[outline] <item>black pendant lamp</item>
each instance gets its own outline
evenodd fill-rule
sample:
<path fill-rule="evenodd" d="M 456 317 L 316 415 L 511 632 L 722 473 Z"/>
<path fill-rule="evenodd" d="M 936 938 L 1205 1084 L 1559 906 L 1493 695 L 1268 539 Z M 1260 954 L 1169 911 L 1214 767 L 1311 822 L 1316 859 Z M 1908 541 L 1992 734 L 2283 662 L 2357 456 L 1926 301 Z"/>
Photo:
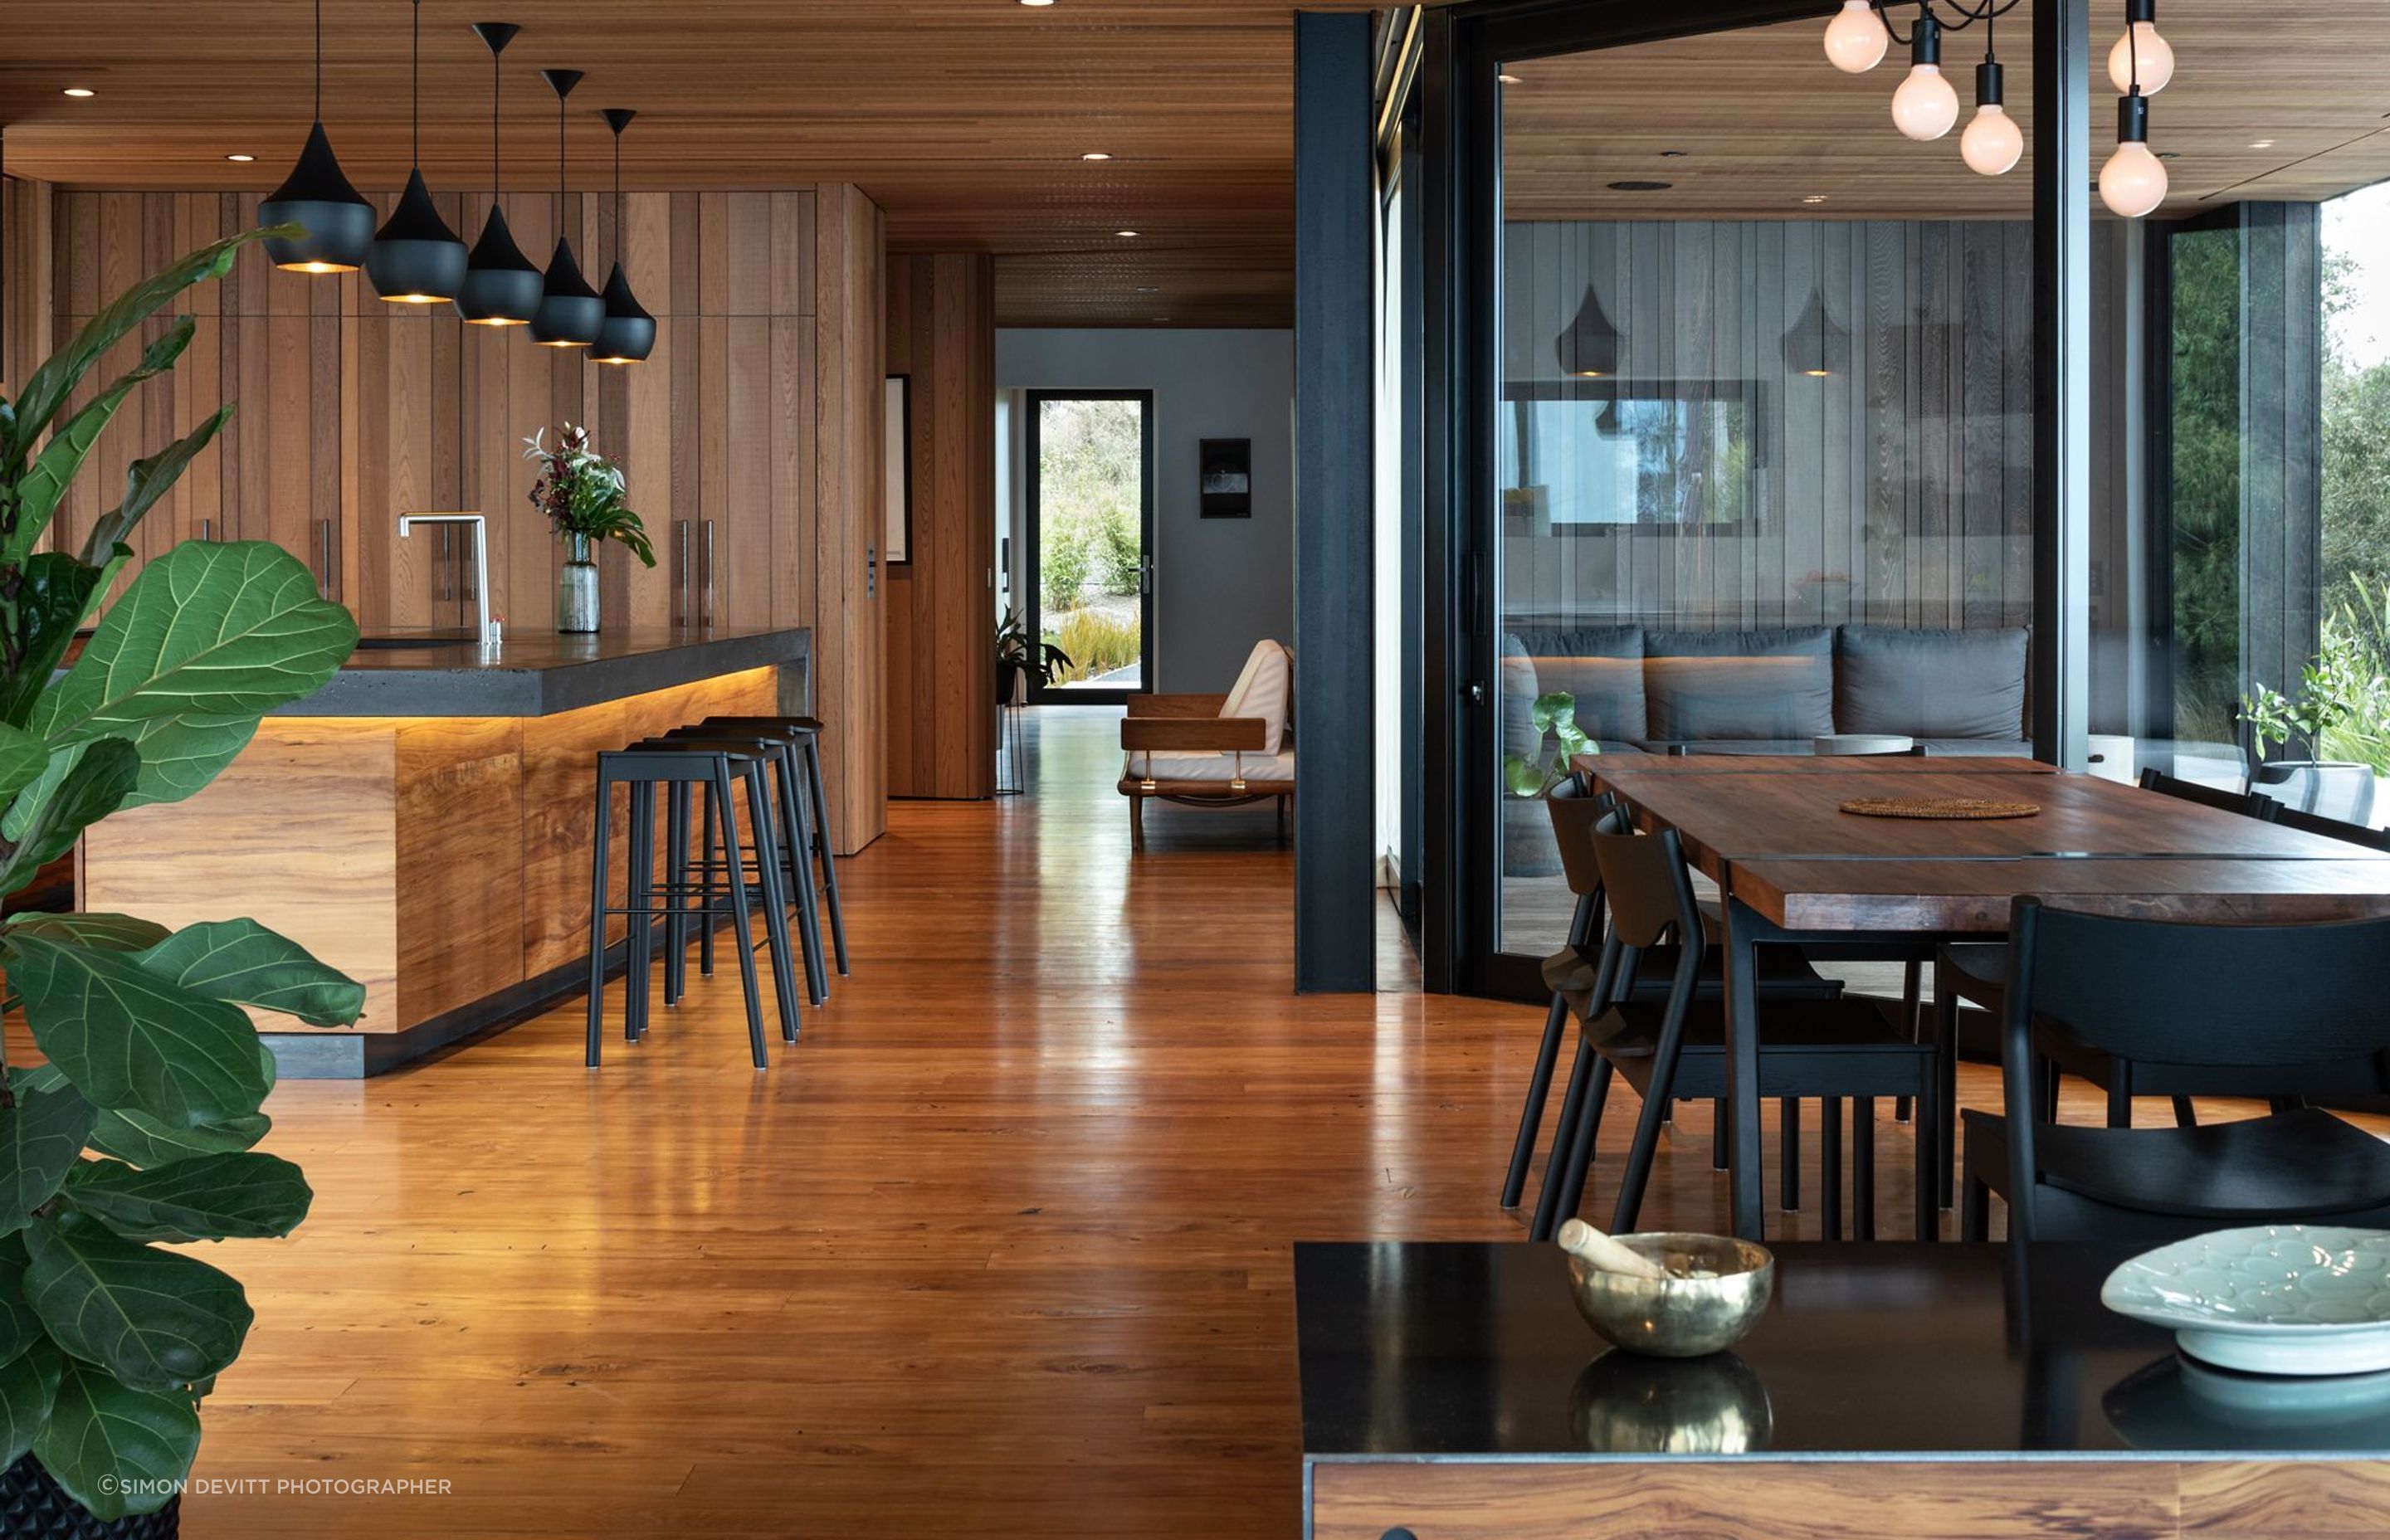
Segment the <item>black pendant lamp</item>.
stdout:
<path fill-rule="evenodd" d="M 354 272 L 363 264 L 373 238 L 374 209 L 346 178 L 329 144 L 322 120 L 322 3 L 316 0 L 315 57 L 315 121 L 301 154 L 285 183 L 258 206 L 261 227 L 299 225 L 305 232 L 298 237 L 272 237 L 263 242 L 269 258 L 278 268 L 316 275 Z"/>
<path fill-rule="evenodd" d="M 545 280 L 538 268 L 520 250 L 500 204 L 499 127 L 500 56 L 520 30 L 515 23 L 482 22 L 471 27 L 491 53 L 493 67 L 492 168 L 492 210 L 471 253 L 455 308 L 468 323 L 494 327 L 527 326 L 538 310 Z"/>
<path fill-rule="evenodd" d="M 1619 369 L 1621 337 L 1603 308 L 1594 287 L 1589 282 L 1574 316 L 1555 342 L 1557 359 L 1563 373 L 1573 378 L 1596 379 L 1615 376 Z"/>
<path fill-rule="evenodd" d="M 622 135 L 636 115 L 633 109 L 615 108 L 602 111 L 614 139 L 615 262 L 604 290 L 605 318 L 592 354 L 599 364 L 626 365 L 648 361 L 656 340 L 657 324 L 653 316 L 640 305 L 630 286 L 623 259 L 626 253 L 626 210 L 622 190 L 621 161 Z"/>
<path fill-rule="evenodd" d="M 541 71 L 559 102 L 559 189 L 557 202 L 558 241 L 545 277 L 542 300 L 531 324 L 533 338 L 543 345 L 560 348 L 589 346 L 597 340 L 605 318 L 606 304 L 583 276 L 565 233 L 565 100 L 583 77 L 583 71 L 551 69 Z"/>
<path fill-rule="evenodd" d="M 463 242 L 445 223 L 431 199 L 420 170 L 420 0 L 411 0 L 413 79 L 411 88 L 413 161 L 409 182 L 392 215 L 376 237 L 366 261 L 366 272 L 378 295 L 388 303 L 422 305 L 448 302 L 462 291 L 469 258 Z"/>
<path fill-rule="evenodd" d="M 1813 379 L 1828 379 L 1847 368 L 1851 343 L 1850 332 L 1833 320 L 1823 301 L 1822 286 L 1813 287 L 1811 295 L 1781 339 L 1784 360 L 1788 370 Z"/>

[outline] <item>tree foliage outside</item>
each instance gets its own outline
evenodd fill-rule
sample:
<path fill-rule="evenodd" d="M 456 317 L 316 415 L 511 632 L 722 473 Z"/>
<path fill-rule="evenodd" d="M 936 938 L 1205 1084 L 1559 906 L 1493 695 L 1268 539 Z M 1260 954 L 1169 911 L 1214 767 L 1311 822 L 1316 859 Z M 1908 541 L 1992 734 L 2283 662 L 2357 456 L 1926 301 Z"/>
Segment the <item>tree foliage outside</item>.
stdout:
<path fill-rule="evenodd" d="M 1141 615 L 1133 598 L 1139 591 L 1142 560 L 1143 403 L 1135 400 L 1050 399 L 1041 404 L 1038 424 L 1038 561 L 1043 639 L 1059 644 L 1077 661 L 1055 682 L 1070 684 L 1129 666 L 1142 655 Z"/>

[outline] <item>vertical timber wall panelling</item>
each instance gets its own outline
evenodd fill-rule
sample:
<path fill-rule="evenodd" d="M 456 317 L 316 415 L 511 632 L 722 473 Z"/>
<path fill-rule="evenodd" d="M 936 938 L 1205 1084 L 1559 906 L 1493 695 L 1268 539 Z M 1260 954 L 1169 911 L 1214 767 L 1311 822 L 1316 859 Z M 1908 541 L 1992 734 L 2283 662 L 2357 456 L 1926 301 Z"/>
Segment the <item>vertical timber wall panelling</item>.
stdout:
<path fill-rule="evenodd" d="M 819 307 L 815 375 L 819 443 L 816 563 L 810 576 L 817 598 L 813 665 L 815 712 L 825 723 L 824 766 L 835 835 L 842 851 L 860 849 L 885 830 L 887 784 L 884 573 L 880 534 L 886 309 L 884 219 L 877 205 L 850 185 L 819 188 L 816 263 Z"/>
<path fill-rule="evenodd" d="M 1709 527 L 1626 522 L 1555 534 L 1536 528 L 1530 501 L 1505 517 L 1502 606 L 1508 623 L 1637 623 L 1719 630 L 1851 622 L 1924 628 L 2024 625 L 2032 610 L 2031 229 L 2017 222 L 1515 222 L 1506 227 L 1502 354 L 1506 397 L 1563 386 L 1557 348 L 1590 284 L 1620 335 L 1619 386 L 1722 388 L 1752 403 L 1754 458 L 1746 518 Z M 1828 376 L 1812 378 L 1799 348 L 1816 331 L 1812 300 L 1824 305 Z M 1536 459 L 1561 468 L 1581 459 L 1564 441 L 1537 444 Z M 1501 417 L 1506 460 L 1515 457 L 1515 414 Z"/>
<path fill-rule="evenodd" d="M 1370 114 L 1369 16 L 1298 12 L 1295 26 L 1296 324 L 1295 328 L 1295 637 L 1296 684 L 1295 985 L 1301 992 L 1367 992 L 1375 985 L 1375 908 L 1372 567 L 1374 377 L 1372 316 L 1376 211 Z"/>
<path fill-rule="evenodd" d="M 12 399 L 20 390 L 23 378 L 46 355 L 51 342 L 54 194 L 50 184 L 0 176 L 0 385 Z"/>
<path fill-rule="evenodd" d="M 910 378 L 912 520 L 909 561 L 887 569 L 887 736 L 891 796 L 979 800 L 994 795 L 995 745 L 991 652 L 996 621 L 991 576 L 995 561 L 995 341 L 992 258 L 983 255 L 890 256 L 887 375 Z M 884 430 L 893 435 L 905 429 L 891 414 Z"/>

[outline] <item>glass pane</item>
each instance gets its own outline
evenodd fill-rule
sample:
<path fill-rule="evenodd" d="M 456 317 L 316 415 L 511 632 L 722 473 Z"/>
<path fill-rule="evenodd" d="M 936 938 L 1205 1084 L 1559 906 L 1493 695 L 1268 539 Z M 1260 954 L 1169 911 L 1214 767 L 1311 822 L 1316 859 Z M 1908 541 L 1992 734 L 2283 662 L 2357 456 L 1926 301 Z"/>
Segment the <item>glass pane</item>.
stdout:
<path fill-rule="evenodd" d="M 1836 72 L 1820 53 L 1821 19 L 1504 65 L 1500 380 L 1496 419 L 1497 616 L 1502 797 L 1500 950 L 1547 954 L 1562 941 L 1573 905 L 1536 793 L 1561 767 L 1564 720 L 1612 753 L 1810 751 L 1815 737 L 1840 732 L 1902 733 L 1949 752 L 2017 752 L 2023 748 L 2025 652 L 2032 601 L 2031 209 L 2025 174 L 1978 176 L 1960 162 L 1957 134 L 1932 145 L 1903 139 L 1886 110 L 1902 59 L 1857 79 Z M 1910 633 L 1909 645 L 1878 644 L 1876 684 L 1843 690 L 1840 649 L 1853 629 Z M 1802 105 L 1799 117 L 1759 129 L 1715 108 L 1739 83 Z M 1945 61 L 1980 57 L 1981 31 L 1952 34 Z"/>
<path fill-rule="evenodd" d="M 1055 687 L 1141 688 L 1143 654 L 1142 622 L 1144 406 L 1138 400 L 1047 398 L 1040 403 L 1038 429 L 1038 543 L 1040 618 L 1045 641 L 1060 647 L 1071 661 L 1051 678 Z"/>

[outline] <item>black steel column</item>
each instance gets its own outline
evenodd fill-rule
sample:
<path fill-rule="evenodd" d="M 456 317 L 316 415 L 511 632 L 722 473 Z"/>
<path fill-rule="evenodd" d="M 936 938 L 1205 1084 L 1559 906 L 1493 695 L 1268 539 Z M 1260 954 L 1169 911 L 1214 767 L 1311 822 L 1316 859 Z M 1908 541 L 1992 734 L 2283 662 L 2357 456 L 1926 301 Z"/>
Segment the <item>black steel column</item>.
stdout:
<path fill-rule="evenodd" d="M 2034 614 L 2031 726 L 2036 757 L 2075 770 L 2087 764 L 2089 693 L 2090 413 L 2089 256 L 2090 236 L 2090 0 L 2037 0 L 2033 9 L 2033 176 L 2035 274 Z"/>
<path fill-rule="evenodd" d="M 1374 762 L 1372 625 L 1374 193 L 1369 16 L 1300 12 L 1295 19 L 1295 980 L 1298 992 L 1368 992 L 1375 980 Z"/>

